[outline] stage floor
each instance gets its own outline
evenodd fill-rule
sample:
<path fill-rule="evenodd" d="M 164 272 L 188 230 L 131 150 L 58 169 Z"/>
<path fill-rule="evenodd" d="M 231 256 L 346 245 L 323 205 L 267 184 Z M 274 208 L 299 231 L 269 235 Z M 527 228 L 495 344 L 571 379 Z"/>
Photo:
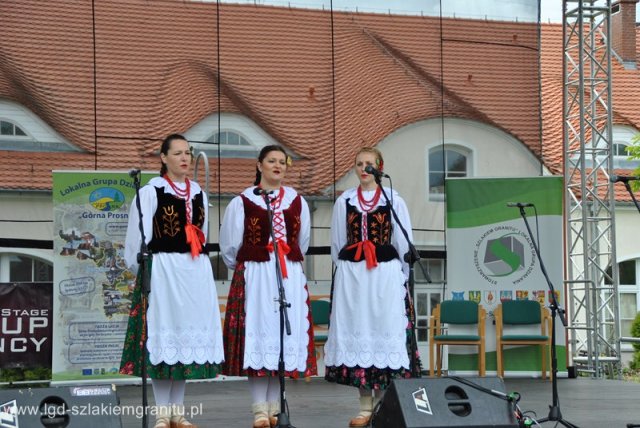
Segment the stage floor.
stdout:
<path fill-rule="evenodd" d="M 564 419 L 582 428 L 625 428 L 629 423 L 640 424 L 640 384 L 616 380 L 570 379 L 558 379 L 560 408 Z M 295 380 L 287 379 L 286 390 L 289 404 L 291 425 L 300 428 L 320 428 L 347 427 L 349 419 L 357 413 L 358 406 L 357 393 L 355 388 L 328 383 L 321 378 L 314 378 L 307 382 L 303 379 Z M 201 428 L 233 427 L 248 428 L 252 425 L 252 416 L 250 412 L 250 396 L 246 380 L 188 383 L 186 393 L 186 405 L 203 412 L 191 419 Z M 523 411 L 534 411 L 539 419 L 549 415 L 549 406 L 552 402 L 552 382 L 538 379 L 505 379 L 506 392 L 519 392 L 521 396 L 520 406 Z M 142 392 L 140 386 L 117 386 L 121 405 L 140 405 Z M 123 428 L 142 427 L 142 421 L 134 416 L 122 416 Z M 152 387 L 148 385 L 149 402 L 153 403 Z M 555 427 L 556 423 L 546 422 L 542 427 Z M 149 428 L 153 426 L 154 418 L 150 418 Z M 425 378 L 428 386 L 429 378 Z"/>

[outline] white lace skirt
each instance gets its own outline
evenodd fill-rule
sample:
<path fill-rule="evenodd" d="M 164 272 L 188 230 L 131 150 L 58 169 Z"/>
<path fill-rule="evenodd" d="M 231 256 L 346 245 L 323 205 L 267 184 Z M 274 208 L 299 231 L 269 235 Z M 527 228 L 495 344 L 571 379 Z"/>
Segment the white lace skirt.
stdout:
<path fill-rule="evenodd" d="M 381 262 L 375 269 L 367 270 L 365 262 L 338 261 L 333 294 L 332 309 L 328 339 L 325 345 L 325 366 L 371 367 L 396 369 L 409 367 L 409 359 L 406 347 L 406 330 L 408 322 L 405 307 L 406 290 L 404 286 L 405 280 L 399 260 L 395 259 L 388 262 Z"/>
<path fill-rule="evenodd" d="M 269 262 L 245 262 L 245 343 L 243 368 L 277 370 L 280 348 L 280 320 L 278 298 L 278 288 L 273 253 Z M 288 276 L 284 281 L 284 286 L 287 302 L 292 305 L 287 309 L 292 335 L 284 335 L 284 359 L 286 371 L 305 371 L 307 364 L 309 337 L 308 331 L 310 327 L 308 317 L 309 309 L 306 303 L 308 296 L 306 288 L 306 279 L 300 262 L 292 262 L 286 259 Z"/>
<path fill-rule="evenodd" d="M 147 346 L 151 363 L 156 365 L 162 362 L 172 365 L 178 363 L 189 364 L 220 363 L 224 358 L 220 312 L 212 269 L 208 257 L 203 254 L 194 259 L 187 253 L 159 253 L 153 255 L 148 315 L 148 337 Z"/>

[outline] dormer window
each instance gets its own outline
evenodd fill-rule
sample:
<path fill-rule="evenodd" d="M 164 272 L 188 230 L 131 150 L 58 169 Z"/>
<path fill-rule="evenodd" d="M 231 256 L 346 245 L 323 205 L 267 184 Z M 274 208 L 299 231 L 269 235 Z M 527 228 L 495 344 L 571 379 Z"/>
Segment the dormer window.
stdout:
<path fill-rule="evenodd" d="M 68 142 L 45 122 L 32 112 L 25 107 L 12 101 L 0 99 L 0 150 L 28 152 L 76 152 L 80 150 Z"/>
<path fill-rule="evenodd" d="M 256 146 L 250 143 L 248 138 L 238 132 L 231 130 L 224 130 L 219 133 L 215 131 L 205 139 L 200 141 L 190 141 L 195 150 L 204 152 L 211 157 L 217 157 L 218 153 L 218 143 L 222 157 L 249 158 L 253 158 L 257 155 L 257 150 Z"/>
<path fill-rule="evenodd" d="M 4 120 L 0 120 L 0 137 L 28 137 L 21 127 L 10 121 Z"/>
<path fill-rule="evenodd" d="M 242 146 L 249 148 L 254 151 L 253 147 L 245 137 L 236 132 L 232 131 L 224 131 L 219 134 L 215 133 L 208 138 L 206 142 L 211 142 L 215 144 L 219 142 L 223 146 L 233 147 Z"/>
<path fill-rule="evenodd" d="M 233 113 L 213 113 L 196 124 L 183 134 L 194 148 L 196 152 L 201 151 L 205 152 L 210 159 L 219 156 L 225 158 L 245 158 L 254 159 L 262 147 L 266 145 L 278 144 L 278 142 L 260 128 L 256 123 L 244 116 Z"/>

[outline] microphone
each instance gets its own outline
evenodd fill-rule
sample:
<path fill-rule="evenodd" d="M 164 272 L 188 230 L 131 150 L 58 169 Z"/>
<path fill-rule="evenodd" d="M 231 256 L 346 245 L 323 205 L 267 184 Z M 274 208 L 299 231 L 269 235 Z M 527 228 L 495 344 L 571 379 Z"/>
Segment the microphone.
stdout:
<path fill-rule="evenodd" d="M 373 175 L 377 178 L 384 177 L 391 178 L 387 174 L 381 171 L 370 165 L 365 166 L 365 172 L 369 174 Z"/>
<path fill-rule="evenodd" d="M 140 169 L 134 169 L 130 170 L 129 173 L 128 173 L 130 177 L 134 177 L 138 175 L 140 173 Z"/>
<path fill-rule="evenodd" d="M 534 207 L 534 205 L 533 203 L 523 202 L 509 202 L 505 205 L 507 205 L 507 207 L 516 207 L 520 208 L 527 207 Z"/>
<path fill-rule="evenodd" d="M 640 180 L 640 176 L 623 176 L 611 175 L 609 180 L 613 183 L 620 182 L 626 183 L 630 181 L 633 181 Z"/>
<path fill-rule="evenodd" d="M 264 195 L 269 195 L 273 193 L 273 191 L 271 190 L 266 190 L 262 189 L 259 187 L 255 187 L 253 190 L 254 195 L 259 195 L 257 196 Z"/>

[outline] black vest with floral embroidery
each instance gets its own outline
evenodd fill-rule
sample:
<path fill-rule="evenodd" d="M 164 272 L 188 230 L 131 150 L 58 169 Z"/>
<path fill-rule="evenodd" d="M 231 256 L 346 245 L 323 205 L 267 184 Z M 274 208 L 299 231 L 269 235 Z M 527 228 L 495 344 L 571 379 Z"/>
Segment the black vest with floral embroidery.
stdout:
<path fill-rule="evenodd" d="M 342 260 L 355 261 L 356 247 L 348 248 L 363 240 L 367 239 L 373 243 L 376 249 L 376 258 L 378 262 L 384 262 L 399 258 L 397 250 L 391 243 L 391 239 L 393 230 L 391 219 L 392 214 L 390 208 L 387 204 L 379 206 L 373 211 L 367 213 L 367 236 L 362 237 L 362 230 L 361 226 L 363 213 L 357 210 L 353 205 L 349 204 L 349 199 L 346 200 L 347 245 L 340 251 L 338 258 Z M 364 261 L 363 257 L 360 261 Z"/>
<path fill-rule="evenodd" d="M 155 187 L 158 205 L 153 218 L 153 235 L 148 247 L 151 253 L 167 252 L 190 253 L 190 246 L 186 241 L 186 234 L 184 228 L 186 224 L 186 201 L 170 193 L 165 193 L 164 188 L 160 187 Z M 203 194 L 201 191 L 192 198 L 192 224 L 202 229 L 205 217 L 203 198 Z"/>

